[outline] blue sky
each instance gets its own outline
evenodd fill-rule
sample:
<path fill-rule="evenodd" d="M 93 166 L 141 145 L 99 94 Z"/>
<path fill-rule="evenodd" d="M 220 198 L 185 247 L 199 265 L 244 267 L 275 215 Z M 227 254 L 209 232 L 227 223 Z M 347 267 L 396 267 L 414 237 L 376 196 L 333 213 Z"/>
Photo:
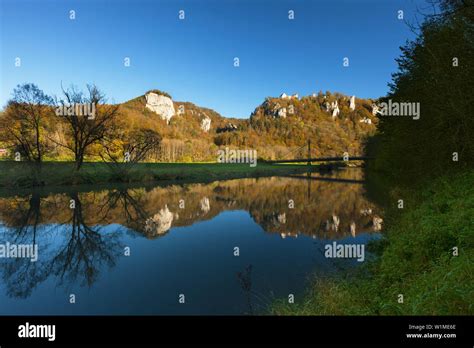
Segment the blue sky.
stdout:
<path fill-rule="evenodd" d="M 405 19 L 412 19 L 417 5 L 423 7 L 426 2 L 411 0 L 279 0 L 188 0 L 184 1 L 118 0 L 82 0 L 78 1 L 50 0 L 1 0 L 1 46 L 0 104 L 2 108 L 18 83 L 33 82 L 47 93 L 60 95 L 61 85 L 75 84 L 83 89 L 87 83 L 96 83 L 106 94 L 111 102 L 123 102 L 156 88 L 169 92 L 176 101 L 190 101 L 198 105 L 212 108 L 225 116 L 246 117 L 268 96 L 276 96 L 283 92 L 304 95 L 327 90 L 369 98 L 385 95 L 388 89 L 387 84 L 396 68 L 395 58 L 400 54 L 399 47 L 413 36 L 406 25 L 397 18 L 397 10 L 404 10 Z M 288 20 L 288 10 L 294 10 L 295 20 Z M 180 21 L 177 14 L 181 10 L 185 10 L 185 19 Z M 75 10 L 76 20 L 69 19 L 69 10 Z M 124 67 L 124 58 L 129 56 L 131 67 Z M 15 57 L 21 57 L 21 67 L 15 67 Z M 343 67 L 343 57 L 349 57 L 349 67 Z M 240 67 L 234 67 L 234 57 L 240 58 Z"/>

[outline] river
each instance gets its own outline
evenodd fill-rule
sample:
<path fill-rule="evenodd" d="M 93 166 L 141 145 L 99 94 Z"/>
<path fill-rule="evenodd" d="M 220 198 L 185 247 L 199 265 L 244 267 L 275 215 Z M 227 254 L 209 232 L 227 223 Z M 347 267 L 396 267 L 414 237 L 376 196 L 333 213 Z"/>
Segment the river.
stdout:
<path fill-rule="evenodd" d="M 126 314 L 137 315 L 160 314 L 166 315 L 195 314 L 262 314 L 275 299 L 301 299 L 308 282 L 315 277 L 329 276 L 363 264 L 354 258 L 327 258 L 324 247 L 330 243 L 366 245 L 369 240 L 380 235 L 382 210 L 368 199 L 364 187 L 364 175 L 361 169 L 351 168 L 323 175 L 315 174 L 286 177 L 252 178 L 221 181 L 204 184 L 170 184 L 146 188 L 128 187 L 103 188 L 92 191 L 81 191 L 68 188 L 60 192 L 35 191 L 0 197 L 0 244 L 7 248 L 37 245 L 37 259 L 6 256 L 0 258 L 0 315 L 31 315 Z"/>

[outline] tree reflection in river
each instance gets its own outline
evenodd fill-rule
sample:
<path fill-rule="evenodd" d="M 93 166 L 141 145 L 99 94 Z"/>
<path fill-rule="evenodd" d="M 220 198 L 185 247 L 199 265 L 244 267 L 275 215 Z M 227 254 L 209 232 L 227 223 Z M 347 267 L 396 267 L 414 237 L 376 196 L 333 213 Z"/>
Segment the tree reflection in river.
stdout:
<path fill-rule="evenodd" d="M 174 227 L 188 226 L 200 221 L 212 219 L 225 210 L 241 210 L 248 211 L 253 220 L 268 233 L 277 234 L 282 238 L 296 237 L 303 235 L 321 239 L 339 239 L 357 235 L 362 231 L 366 232 L 379 231 L 382 224 L 379 209 L 365 198 L 363 185 L 358 182 L 362 179 L 361 172 L 347 170 L 329 178 L 312 175 L 294 178 L 290 177 L 255 178 L 221 181 L 205 184 L 195 184 L 158 186 L 151 189 L 139 188 L 125 188 L 86 192 L 78 192 L 43 195 L 33 193 L 29 195 L 0 198 L 0 241 L 21 244 L 35 243 L 39 245 L 40 258 L 37 263 L 22 259 L 3 259 L 1 272 L 10 297 L 27 297 L 35 286 L 54 274 L 59 285 L 78 284 L 90 286 L 98 279 L 99 271 L 104 265 L 112 268 L 125 247 L 121 243 L 121 234 L 125 232 L 152 239 L 165 235 Z M 250 291 L 245 280 L 250 277 L 250 269 L 239 277 L 244 290 Z M 70 207 L 71 199 L 76 204 Z M 249 301 L 249 312 L 252 308 Z"/>
<path fill-rule="evenodd" d="M 6 258 L 2 260 L 2 274 L 4 282 L 7 286 L 7 293 L 13 297 L 26 298 L 37 285 L 52 275 L 56 276 L 59 284 L 68 285 L 77 283 L 91 286 L 98 277 L 98 271 L 104 263 L 110 267 L 114 265 L 114 260 L 123 250 L 118 233 L 112 232 L 102 233 L 100 226 L 90 226 L 85 222 L 82 203 L 77 192 L 73 192 L 65 202 L 66 195 L 58 195 L 51 197 L 42 197 L 36 192 L 22 199 L 17 197 L 2 200 L 2 221 L 11 228 L 2 229 L 0 236 L 1 243 L 7 243 L 19 245 L 37 244 L 39 256 L 37 261 L 33 262 L 25 258 Z M 74 206 L 70 208 L 70 199 L 74 199 Z"/>

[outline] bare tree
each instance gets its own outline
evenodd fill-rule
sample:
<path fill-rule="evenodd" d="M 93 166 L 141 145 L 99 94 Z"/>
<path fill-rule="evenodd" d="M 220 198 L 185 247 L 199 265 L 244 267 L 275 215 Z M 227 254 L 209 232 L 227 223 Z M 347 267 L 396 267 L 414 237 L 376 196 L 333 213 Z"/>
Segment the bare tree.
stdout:
<path fill-rule="evenodd" d="M 68 108 L 68 111 L 61 115 L 68 126 L 70 135 L 70 141 L 65 144 L 60 144 L 74 153 L 76 171 L 80 169 L 84 161 L 84 158 L 89 148 L 93 145 L 101 142 L 104 138 L 109 129 L 113 128 L 113 124 L 118 115 L 119 105 L 114 105 L 106 104 L 105 95 L 94 85 L 87 85 L 87 97 L 83 92 L 79 91 L 73 86 L 66 90 L 63 87 L 63 93 L 66 100 L 61 100 L 58 107 Z M 78 114 L 77 110 L 81 110 L 81 108 L 89 108 L 89 110 L 93 110 L 93 114 Z"/>
<path fill-rule="evenodd" d="M 103 152 L 100 154 L 105 163 L 122 178 L 126 178 L 132 168 L 139 162 L 144 160 L 150 152 L 156 151 L 159 147 L 161 143 L 161 136 L 153 130 L 149 129 L 137 129 L 129 132 L 122 126 L 109 133 L 114 138 L 105 138 L 103 144 Z"/>

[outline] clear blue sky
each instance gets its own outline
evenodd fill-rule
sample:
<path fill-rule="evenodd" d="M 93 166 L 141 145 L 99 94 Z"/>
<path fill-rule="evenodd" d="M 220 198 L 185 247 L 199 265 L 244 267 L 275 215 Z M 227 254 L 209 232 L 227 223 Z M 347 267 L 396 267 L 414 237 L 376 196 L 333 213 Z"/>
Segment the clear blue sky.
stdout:
<path fill-rule="evenodd" d="M 47 93 L 59 95 L 61 83 L 65 86 L 72 84 L 84 88 L 87 83 L 96 83 L 106 94 L 111 102 L 124 102 L 155 88 L 169 92 L 176 101 L 191 101 L 198 105 L 212 108 L 225 116 L 246 117 L 268 96 L 277 96 L 282 92 L 306 95 L 322 90 L 336 91 L 361 97 L 378 97 L 386 94 L 391 75 L 396 69 L 395 58 L 400 54 L 399 47 L 414 36 L 405 24 L 397 18 L 397 10 L 404 10 L 406 20 L 414 17 L 415 6 L 424 6 L 426 2 L 411 0 L 289 0 L 285 1 L 255 0 L 195 0 L 179 1 L 123 0 L 119 1 L 93 0 L 68 1 L 60 0 L 1 0 L 1 73 L 0 106 L 3 107 L 18 83 L 33 82 Z M 233 57 L 240 57 L 240 68 L 233 67 Z M 69 10 L 76 10 L 76 20 L 69 20 Z M 295 10 L 295 20 L 288 20 L 288 10 Z M 131 57 L 131 67 L 124 67 L 124 57 Z M 181 9 L 185 11 L 185 20 L 178 20 L 178 13 Z M 342 66 L 344 56 L 350 59 L 348 69 Z M 21 67 L 15 67 L 15 57 L 21 57 Z"/>

